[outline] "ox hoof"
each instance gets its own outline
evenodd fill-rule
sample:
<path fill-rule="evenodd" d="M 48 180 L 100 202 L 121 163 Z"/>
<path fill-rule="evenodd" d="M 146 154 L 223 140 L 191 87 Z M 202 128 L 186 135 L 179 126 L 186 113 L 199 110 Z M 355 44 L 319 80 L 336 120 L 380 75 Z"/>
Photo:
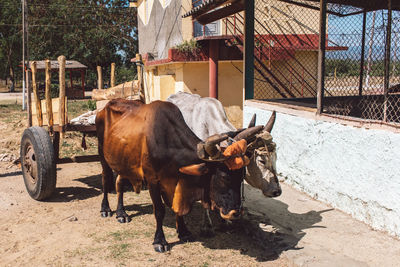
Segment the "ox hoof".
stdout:
<path fill-rule="evenodd" d="M 112 212 L 110 211 L 101 211 L 101 217 L 112 217 Z"/>
<path fill-rule="evenodd" d="M 153 244 L 154 250 L 157 252 L 162 253 L 170 250 L 170 246 L 167 242 L 166 244 Z"/>
<path fill-rule="evenodd" d="M 122 217 L 117 217 L 118 222 L 121 223 L 126 223 L 130 222 L 130 218 L 127 216 L 120 216 Z"/>

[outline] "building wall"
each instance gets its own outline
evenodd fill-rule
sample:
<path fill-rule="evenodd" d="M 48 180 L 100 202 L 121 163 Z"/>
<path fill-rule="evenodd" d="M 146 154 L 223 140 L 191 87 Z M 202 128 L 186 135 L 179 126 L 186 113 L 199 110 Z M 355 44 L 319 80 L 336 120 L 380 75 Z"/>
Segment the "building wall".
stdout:
<path fill-rule="evenodd" d="M 313 96 L 310 91 L 312 87 L 314 91 L 316 91 L 317 85 L 318 61 L 318 51 L 296 51 L 295 56 L 296 60 L 292 59 L 281 61 L 273 61 L 271 65 L 267 60 L 263 63 L 270 68 L 271 72 L 285 85 L 294 93 L 296 97 L 309 97 Z M 255 69 L 254 74 L 256 79 L 254 97 L 256 99 L 266 99 L 283 98 L 269 83 L 261 82 L 265 80 Z M 291 73 L 291 68 L 299 75 L 297 80 Z M 303 79 L 310 85 L 308 87 L 304 86 Z M 303 71 L 304 67 L 312 76 Z M 268 74 L 267 76 L 273 80 Z M 277 88 L 281 88 L 278 84 Z"/>
<path fill-rule="evenodd" d="M 208 79 L 209 69 L 208 62 L 195 62 L 191 63 L 183 63 L 167 64 L 149 68 L 146 71 L 147 83 L 149 86 L 151 99 L 152 101 L 160 99 L 165 100 L 170 94 L 181 91 L 193 93 L 206 98 L 209 94 L 209 83 Z M 243 118 L 242 106 L 243 98 L 243 91 L 242 60 L 235 62 L 219 62 L 218 69 L 219 69 L 218 80 L 218 98 L 223 105 L 230 121 L 237 127 L 241 127 Z M 174 88 L 172 89 L 171 83 L 174 83 Z"/>
<path fill-rule="evenodd" d="M 264 124 L 271 114 L 272 109 L 278 110 L 276 122 L 272 132 L 272 136 L 277 144 L 277 169 L 286 182 L 294 187 L 351 215 L 355 218 L 365 222 L 375 229 L 386 231 L 393 235 L 400 237 L 400 170 L 400 134 L 388 131 L 382 130 L 360 128 L 320 119 L 312 112 L 305 111 L 300 114 L 293 114 L 289 109 L 285 110 L 276 106 L 254 103 L 254 101 L 247 101 L 244 107 L 244 126 L 248 123 L 254 113 L 257 113 L 257 124 Z"/>
<path fill-rule="evenodd" d="M 162 0 L 142 0 L 138 2 L 138 24 L 139 46 L 139 53 L 141 54 L 152 53 L 155 57 L 155 59 L 162 59 L 168 57 L 168 49 L 178 44 L 182 43 L 183 39 L 182 34 L 182 19 L 181 17 L 184 12 L 181 5 L 181 0 L 172 0 L 168 1 Z"/>

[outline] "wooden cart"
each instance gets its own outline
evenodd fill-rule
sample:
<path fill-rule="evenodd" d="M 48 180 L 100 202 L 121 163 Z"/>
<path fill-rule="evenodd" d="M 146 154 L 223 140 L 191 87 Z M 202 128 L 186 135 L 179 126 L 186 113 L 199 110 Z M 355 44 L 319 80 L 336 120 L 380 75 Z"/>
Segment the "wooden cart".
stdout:
<path fill-rule="evenodd" d="M 36 200 L 43 200 L 51 196 L 55 189 L 56 185 L 56 165 L 65 163 L 76 162 L 90 162 L 99 160 L 99 155 L 82 156 L 78 156 L 70 158 L 59 158 L 60 141 L 63 137 L 65 132 L 70 131 L 75 131 L 90 135 L 96 135 L 96 125 L 73 125 L 68 123 L 67 112 L 67 99 L 65 95 L 65 57 L 61 55 L 58 59 L 59 65 L 59 97 L 51 99 L 50 88 L 50 61 L 46 59 L 46 76 L 45 99 L 40 102 L 36 82 L 36 62 L 31 62 L 32 80 L 32 86 L 35 99 L 32 104 L 28 96 L 28 115 L 29 127 L 23 132 L 20 149 L 20 155 L 22 172 L 26 188 L 30 196 Z M 27 94 L 30 96 L 30 89 Z"/>
<path fill-rule="evenodd" d="M 65 83 L 65 65 L 66 61 L 64 56 L 58 57 L 59 71 L 59 97 L 52 99 L 50 89 L 51 84 L 50 79 L 51 66 L 49 60 L 46 60 L 45 77 L 46 75 L 45 90 L 45 99 L 40 101 L 36 84 L 36 62 L 31 62 L 32 81 L 33 93 L 36 100 L 31 105 L 31 93 L 28 85 L 28 117 L 29 127 L 23 133 L 20 150 L 20 156 L 23 176 L 27 191 L 32 198 L 36 200 L 43 200 L 50 197 L 54 191 L 56 186 L 56 165 L 59 164 L 77 162 L 77 163 L 99 161 L 99 155 L 76 156 L 71 158 L 59 158 L 60 141 L 63 137 L 65 132 L 71 131 L 80 132 L 86 135 L 96 135 L 96 125 L 73 125 L 68 123 L 67 112 L 67 101 Z M 139 99 L 147 104 L 148 100 L 148 93 L 144 91 L 143 74 L 143 64 L 141 55 L 137 54 L 136 59 L 137 71 L 138 75 Z"/>

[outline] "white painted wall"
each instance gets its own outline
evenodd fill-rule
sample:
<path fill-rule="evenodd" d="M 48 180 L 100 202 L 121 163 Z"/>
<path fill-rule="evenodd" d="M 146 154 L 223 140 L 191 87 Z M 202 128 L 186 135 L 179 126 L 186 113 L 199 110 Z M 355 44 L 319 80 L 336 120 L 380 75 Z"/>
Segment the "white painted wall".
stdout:
<path fill-rule="evenodd" d="M 296 116 L 278 112 L 272 135 L 277 145 L 277 170 L 287 183 L 317 199 L 325 202 L 337 208 L 370 225 L 375 229 L 384 230 L 393 235 L 400 237 L 400 134 L 383 130 L 369 130 L 311 118 Z M 272 112 L 257 105 L 245 104 L 244 109 L 244 125 L 248 124 L 253 114 L 257 112 L 257 124 L 265 124 Z"/>

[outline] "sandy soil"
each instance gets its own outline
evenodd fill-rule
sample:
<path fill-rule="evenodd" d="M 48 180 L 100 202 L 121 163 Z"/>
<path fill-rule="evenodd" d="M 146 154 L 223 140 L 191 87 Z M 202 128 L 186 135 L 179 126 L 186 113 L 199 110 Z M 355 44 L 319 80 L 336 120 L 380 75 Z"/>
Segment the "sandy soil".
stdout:
<path fill-rule="evenodd" d="M 196 242 L 180 244 L 175 229 L 175 217 L 169 209 L 163 224 L 167 240 L 172 244 L 172 251 L 162 254 L 154 252 L 152 245 L 155 229 L 155 220 L 153 215 L 151 200 L 147 191 L 142 191 L 138 196 L 133 192 L 127 192 L 125 196 L 125 204 L 132 221 L 126 224 L 119 224 L 115 218 L 100 218 L 101 188 L 101 168 L 99 163 L 66 164 L 57 166 L 57 189 L 52 198 L 44 202 L 39 202 L 31 199 L 26 190 L 20 168 L 8 162 L 0 162 L 0 234 L 0 266 L 163 266 L 287 266 L 289 261 L 280 253 L 286 249 L 280 244 L 273 248 L 264 246 L 251 231 L 257 224 L 246 227 L 246 220 L 240 225 L 226 229 L 217 229 L 215 238 L 204 238 L 199 235 L 202 209 L 198 203 L 186 218 L 188 227 L 195 236 Z M 0 109 L 0 154 L 18 156 L 20 138 L 26 126 L 26 116 L 21 112 L 19 107 L 1 104 Z M 69 149 L 81 140 L 73 135 L 62 149 Z M 116 195 L 110 194 L 110 204 L 112 209 L 116 209 Z"/>
<path fill-rule="evenodd" d="M 196 237 L 196 242 L 183 244 L 179 242 L 175 229 L 174 216 L 170 210 L 166 216 L 164 229 L 167 239 L 173 246 L 171 252 L 160 254 L 153 251 L 152 244 L 155 227 L 155 221 L 148 192 L 144 191 L 138 195 L 132 192 L 126 193 L 125 202 L 132 221 L 127 224 L 119 224 L 115 218 L 100 218 L 101 188 L 100 167 L 98 163 L 73 164 L 59 165 L 57 191 L 48 202 L 40 202 L 32 200 L 26 191 L 20 170 L 15 167 L 7 168 L 8 164 L 0 163 L 0 210 L 3 216 L 0 217 L 0 231 L 2 235 L 0 242 L 1 265 L 12 266 L 32 265 L 37 266 L 47 265 L 56 266 L 158 266 L 162 265 L 169 266 L 287 266 L 287 261 L 257 245 L 258 242 L 239 228 L 234 228 L 229 231 L 217 231 L 216 236 L 208 239 L 199 236 L 201 209 L 200 205 L 196 205 L 193 211 L 187 218 L 188 226 Z M 116 205 L 116 194 L 110 194 L 110 206 L 115 209 Z"/>

